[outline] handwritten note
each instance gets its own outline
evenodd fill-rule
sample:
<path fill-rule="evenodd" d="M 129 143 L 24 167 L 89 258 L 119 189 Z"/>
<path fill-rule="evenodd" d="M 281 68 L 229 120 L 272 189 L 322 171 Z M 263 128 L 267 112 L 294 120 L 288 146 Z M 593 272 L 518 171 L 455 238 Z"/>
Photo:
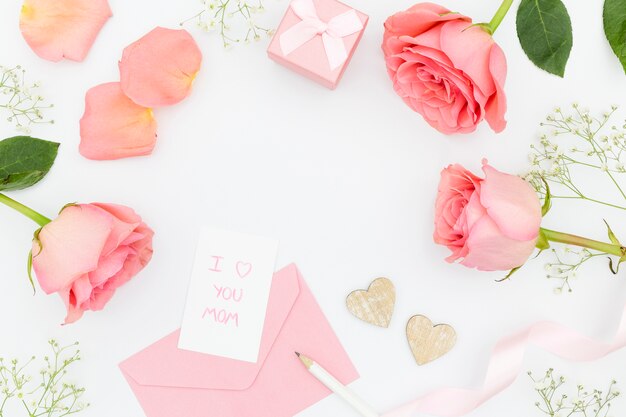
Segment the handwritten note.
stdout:
<path fill-rule="evenodd" d="M 178 348 L 250 362 L 257 361 L 278 247 L 278 242 L 269 238 L 219 230 L 207 229 L 202 232 L 198 245 L 192 273 L 178 346 Z"/>

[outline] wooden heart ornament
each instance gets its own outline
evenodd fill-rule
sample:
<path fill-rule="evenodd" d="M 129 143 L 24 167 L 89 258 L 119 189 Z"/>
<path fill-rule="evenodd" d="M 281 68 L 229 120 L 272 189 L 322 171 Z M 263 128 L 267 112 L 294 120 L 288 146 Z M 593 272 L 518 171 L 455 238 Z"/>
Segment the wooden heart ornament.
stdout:
<path fill-rule="evenodd" d="M 430 319 L 421 315 L 417 315 L 410 318 L 407 324 L 406 331 L 408 341 L 414 357 L 418 365 L 423 365 L 432 361 L 442 356 L 448 352 L 454 347 L 457 337 L 454 328 L 446 324 L 433 325 Z"/>
<path fill-rule="evenodd" d="M 368 323 L 381 327 L 387 328 L 391 320 L 395 304 L 395 288 L 391 280 L 385 277 L 376 279 L 372 282 L 367 290 L 356 290 L 349 294 L 346 300 L 346 304 L 349 311 L 356 317 Z"/>

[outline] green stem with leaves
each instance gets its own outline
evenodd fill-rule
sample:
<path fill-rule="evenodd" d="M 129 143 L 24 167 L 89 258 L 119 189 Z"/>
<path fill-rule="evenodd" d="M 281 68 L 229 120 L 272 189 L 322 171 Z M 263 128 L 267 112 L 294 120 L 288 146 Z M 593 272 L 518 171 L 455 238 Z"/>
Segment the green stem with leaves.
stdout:
<path fill-rule="evenodd" d="M 548 241 L 567 244 L 586 248 L 599 251 L 603 253 L 620 257 L 626 255 L 626 248 L 620 245 L 602 242 L 586 238 L 571 234 L 559 232 L 543 228 L 541 228 L 541 233 Z"/>
<path fill-rule="evenodd" d="M 512 6 L 513 0 L 504 0 L 489 23 L 488 25 L 492 35 L 497 29 L 508 12 Z"/>
<path fill-rule="evenodd" d="M 32 209 L 12 199 L 5 195 L 0 193 L 0 203 L 12 208 L 35 222 L 42 227 L 51 222 L 51 219 L 46 217 Z"/>

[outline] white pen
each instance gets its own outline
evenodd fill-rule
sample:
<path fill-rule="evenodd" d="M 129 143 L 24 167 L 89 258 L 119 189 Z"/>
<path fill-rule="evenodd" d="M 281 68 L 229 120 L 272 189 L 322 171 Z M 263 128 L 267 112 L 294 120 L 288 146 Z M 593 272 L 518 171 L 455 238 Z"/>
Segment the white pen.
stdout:
<path fill-rule="evenodd" d="M 342 384 L 326 370 L 309 358 L 297 352 L 295 353 L 311 374 L 317 378 L 324 385 L 342 398 L 364 417 L 379 417 L 378 413 L 362 399 L 347 387 Z"/>

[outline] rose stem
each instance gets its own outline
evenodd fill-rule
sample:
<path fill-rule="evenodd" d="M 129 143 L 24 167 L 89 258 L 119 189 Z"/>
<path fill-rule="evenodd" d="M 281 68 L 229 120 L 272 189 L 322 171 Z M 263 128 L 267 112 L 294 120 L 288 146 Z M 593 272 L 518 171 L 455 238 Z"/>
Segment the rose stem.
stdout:
<path fill-rule="evenodd" d="M 550 241 L 560 243 L 569 244 L 581 247 L 597 250 L 604 253 L 614 255 L 620 257 L 624 256 L 626 253 L 626 248 L 621 246 L 589 239 L 574 235 L 550 230 L 541 227 L 541 231 L 546 238 Z"/>
<path fill-rule="evenodd" d="M 492 34 L 496 31 L 502 21 L 508 12 L 514 0 L 504 0 L 496 12 L 489 24 L 490 29 Z"/>
<path fill-rule="evenodd" d="M 12 199 L 5 195 L 0 193 L 0 202 L 12 208 L 21 213 L 41 226 L 45 226 L 47 224 L 51 222 L 51 220 L 37 212 L 22 204 Z"/>

